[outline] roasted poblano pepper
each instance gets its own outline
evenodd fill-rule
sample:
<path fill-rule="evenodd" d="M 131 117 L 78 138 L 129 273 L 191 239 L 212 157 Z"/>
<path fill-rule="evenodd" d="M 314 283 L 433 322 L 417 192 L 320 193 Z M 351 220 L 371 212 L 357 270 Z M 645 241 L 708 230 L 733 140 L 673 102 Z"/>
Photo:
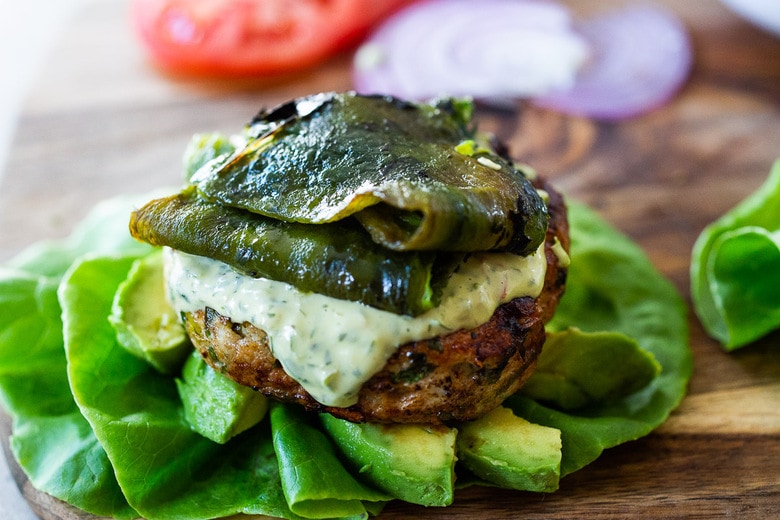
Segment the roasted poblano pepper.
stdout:
<path fill-rule="evenodd" d="M 355 301 L 400 314 L 417 315 L 434 306 L 439 292 L 449 273 L 445 271 L 456 262 L 456 255 L 447 255 L 452 261 L 441 259 L 434 265 L 437 252 L 392 252 L 373 242 L 353 219 L 316 226 L 285 222 L 202 200 L 191 189 L 183 193 L 152 201 L 132 214 L 130 225 L 132 235 L 154 245 L 171 247 L 177 250 L 219 260 L 252 277 L 263 277 L 292 284 L 300 290 L 321 293 L 332 297 Z"/>
<path fill-rule="evenodd" d="M 261 112 L 239 137 L 230 140 L 219 137 L 198 136 L 188 150 L 189 164 L 184 165 L 188 184 L 179 195 L 153 201 L 133 214 L 130 231 L 141 240 L 220 260 L 249 275 L 291 283 L 299 289 L 360 302 L 400 314 L 417 315 L 436 305 L 438 292 L 461 257 L 471 251 L 498 250 L 524 255 L 536 250 L 544 238 L 548 217 L 545 204 L 524 174 L 491 148 L 487 140 L 471 126 L 471 102 L 447 99 L 425 104 L 410 104 L 393 98 L 347 94 L 320 94 L 295 100 L 270 111 Z"/>
<path fill-rule="evenodd" d="M 378 243 L 395 250 L 428 250 L 479 251 L 499 249 L 525 255 L 536 249 L 545 235 L 547 217 L 544 203 L 528 181 L 510 162 L 485 146 L 470 154 L 460 153 L 459 144 L 476 137 L 471 122 L 471 104 L 448 99 L 431 104 L 414 104 L 387 97 L 327 94 L 303 98 L 269 112 L 259 114 L 248 131 L 253 137 L 227 161 L 212 163 L 191 178 L 204 198 L 282 220 L 318 224 L 355 216 Z"/>

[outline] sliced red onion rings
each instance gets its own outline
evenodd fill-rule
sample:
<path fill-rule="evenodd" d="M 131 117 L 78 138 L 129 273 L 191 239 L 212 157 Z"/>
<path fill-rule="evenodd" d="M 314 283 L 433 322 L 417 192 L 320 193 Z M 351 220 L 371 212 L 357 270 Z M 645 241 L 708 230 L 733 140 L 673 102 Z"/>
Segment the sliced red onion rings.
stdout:
<path fill-rule="evenodd" d="M 569 12 L 558 4 L 542 0 L 433 0 L 415 4 L 399 12 L 382 25 L 357 52 L 354 65 L 354 88 L 361 93 L 379 93 L 420 100 L 440 95 L 471 96 L 476 98 L 525 97 L 547 92 L 553 87 L 564 88 L 572 85 L 577 70 L 587 57 L 587 44 L 572 28 Z"/>
<path fill-rule="evenodd" d="M 590 43 L 591 58 L 579 73 L 573 88 L 562 89 L 532 100 L 536 105 L 563 112 L 606 120 L 627 118 L 644 113 L 660 106 L 672 97 L 685 82 L 692 66 L 693 53 L 685 27 L 674 15 L 658 7 L 634 6 L 607 13 L 576 26 Z"/>
<path fill-rule="evenodd" d="M 504 103 L 508 100 L 523 98 L 548 109 L 599 119 L 620 119 L 644 113 L 666 102 L 684 83 L 692 65 L 692 50 L 685 27 L 674 15 L 658 7 L 636 6 L 608 12 L 591 20 L 573 23 L 568 8 L 549 0 L 429 0 L 414 4 L 388 19 L 361 47 L 355 55 L 353 72 L 354 88 L 363 94 L 389 94 L 408 99 L 422 100 L 441 95 L 469 96 L 482 101 Z"/>

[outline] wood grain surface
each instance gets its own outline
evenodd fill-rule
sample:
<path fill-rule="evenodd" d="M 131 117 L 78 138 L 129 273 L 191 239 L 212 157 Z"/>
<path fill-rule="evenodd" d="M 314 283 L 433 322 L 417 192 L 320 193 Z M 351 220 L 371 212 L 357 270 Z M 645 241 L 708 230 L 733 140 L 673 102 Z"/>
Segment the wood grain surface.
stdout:
<path fill-rule="evenodd" d="M 689 303 L 689 263 L 692 244 L 702 228 L 762 184 L 773 161 L 780 156 L 780 40 L 745 23 L 714 0 L 675 2 L 666 2 L 690 28 L 696 59 L 691 79 L 672 103 L 646 116 L 619 123 L 596 123 L 518 104 L 513 110 L 480 109 L 480 125 L 509 142 L 514 157 L 531 164 L 570 196 L 586 202 L 642 246 L 658 269 L 670 278 Z M 303 75 L 266 82 L 208 82 L 166 77 L 149 66 L 128 28 L 125 2 L 107 0 L 91 4 L 67 30 L 26 104 L 0 193 L 0 263 L 34 241 L 65 236 L 96 201 L 122 193 L 142 192 L 179 182 L 181 153 L 193 132 L 216 130 L 234 132 L 260 108 L 315 91 L 350 89 L 349 55 L 341 56 Z M 729 355 L 705 335 L 692 311 L 689 318 L 695 370 L 687 398 L 666 424 L 647 437 L 607 451 L 597 462 L 563 480 L 559 491 L 549 496 L 473 487 L 458 493 L 453 507 L 425 509 L 393 502 L 380 518 L 587 518 L 780 518 L 780 332 Z M 17 467 L 12 470 L 34 511 L 45 519 L 90 518 L 32 490 Z M 585 15 L 620 2 L 589 2 Z M 8 418 L 2 415 L 0 432 L 7 447 Z"/>

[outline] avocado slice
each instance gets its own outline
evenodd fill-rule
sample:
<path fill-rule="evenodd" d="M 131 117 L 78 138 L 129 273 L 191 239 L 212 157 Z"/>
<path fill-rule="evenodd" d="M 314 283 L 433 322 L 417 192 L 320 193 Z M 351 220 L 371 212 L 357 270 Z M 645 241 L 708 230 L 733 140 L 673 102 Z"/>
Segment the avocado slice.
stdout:
<path fill-rule="evenodd" d="M 531 423 L 517 416 L 509 408 L 499 407 L 481 418 L 461 425 L 457 439 L 457 450 L 458 460 L 476 476 L 501 487 L 527 491 L 550 492 L 557 490 L 559 485 L 562 442 L 560 430 Z"/>
<path fill-rule="evenodd" d="M 249 387 L 238 384 L 207 365 L 198 351 L 193 351 L 184 364 L 181 379 L 176 379 L 177 388 L 183 404 L 185 418 L 193 430 L 215 442 L 223 444 L 235 436 L 260 422 L 265 416 L 268 410 L 268 401 L 265 396 Z"/>
<path fill-rule="evenodd" d="M 161 250 L 136 260 L 132 265 L 125 280 L 119 285 L 114 297 L 109 321 L 116 331 L 117 341 L 132 354 L 146 361 L 162 373 L 171 374 L 177 371 L 192 348 L 182 323 L 166 297 L 163 270 L 163 263 Z"/>
<path fill-rule="evenodd" d="M 456 459 L 455 450 L 456 430 L 443 426 L 427 426 L 407 424 L 386 424 L 354 423 L 325 414 L 320 414 L 322 424 L 347 461 L 359 474 L 360 478 L 398 499 L 426 506 L 444 506 L 452 504 L 455 478 L 454 467 Z"/>

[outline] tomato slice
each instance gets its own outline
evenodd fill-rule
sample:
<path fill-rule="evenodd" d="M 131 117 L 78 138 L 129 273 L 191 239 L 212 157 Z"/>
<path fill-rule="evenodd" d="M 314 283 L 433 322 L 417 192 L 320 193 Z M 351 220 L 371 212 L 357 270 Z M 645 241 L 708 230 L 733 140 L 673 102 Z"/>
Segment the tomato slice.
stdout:
<path fill-rule="evenodd" d="M 378 22 L 402 6 L 414 0 L 134 0 L 130 7 L 134 28 L 153 59 L 160 66 L 173 72 L 215 76 L 262 76 L 291 72 L 313 66 L 356 43 Z"/>

